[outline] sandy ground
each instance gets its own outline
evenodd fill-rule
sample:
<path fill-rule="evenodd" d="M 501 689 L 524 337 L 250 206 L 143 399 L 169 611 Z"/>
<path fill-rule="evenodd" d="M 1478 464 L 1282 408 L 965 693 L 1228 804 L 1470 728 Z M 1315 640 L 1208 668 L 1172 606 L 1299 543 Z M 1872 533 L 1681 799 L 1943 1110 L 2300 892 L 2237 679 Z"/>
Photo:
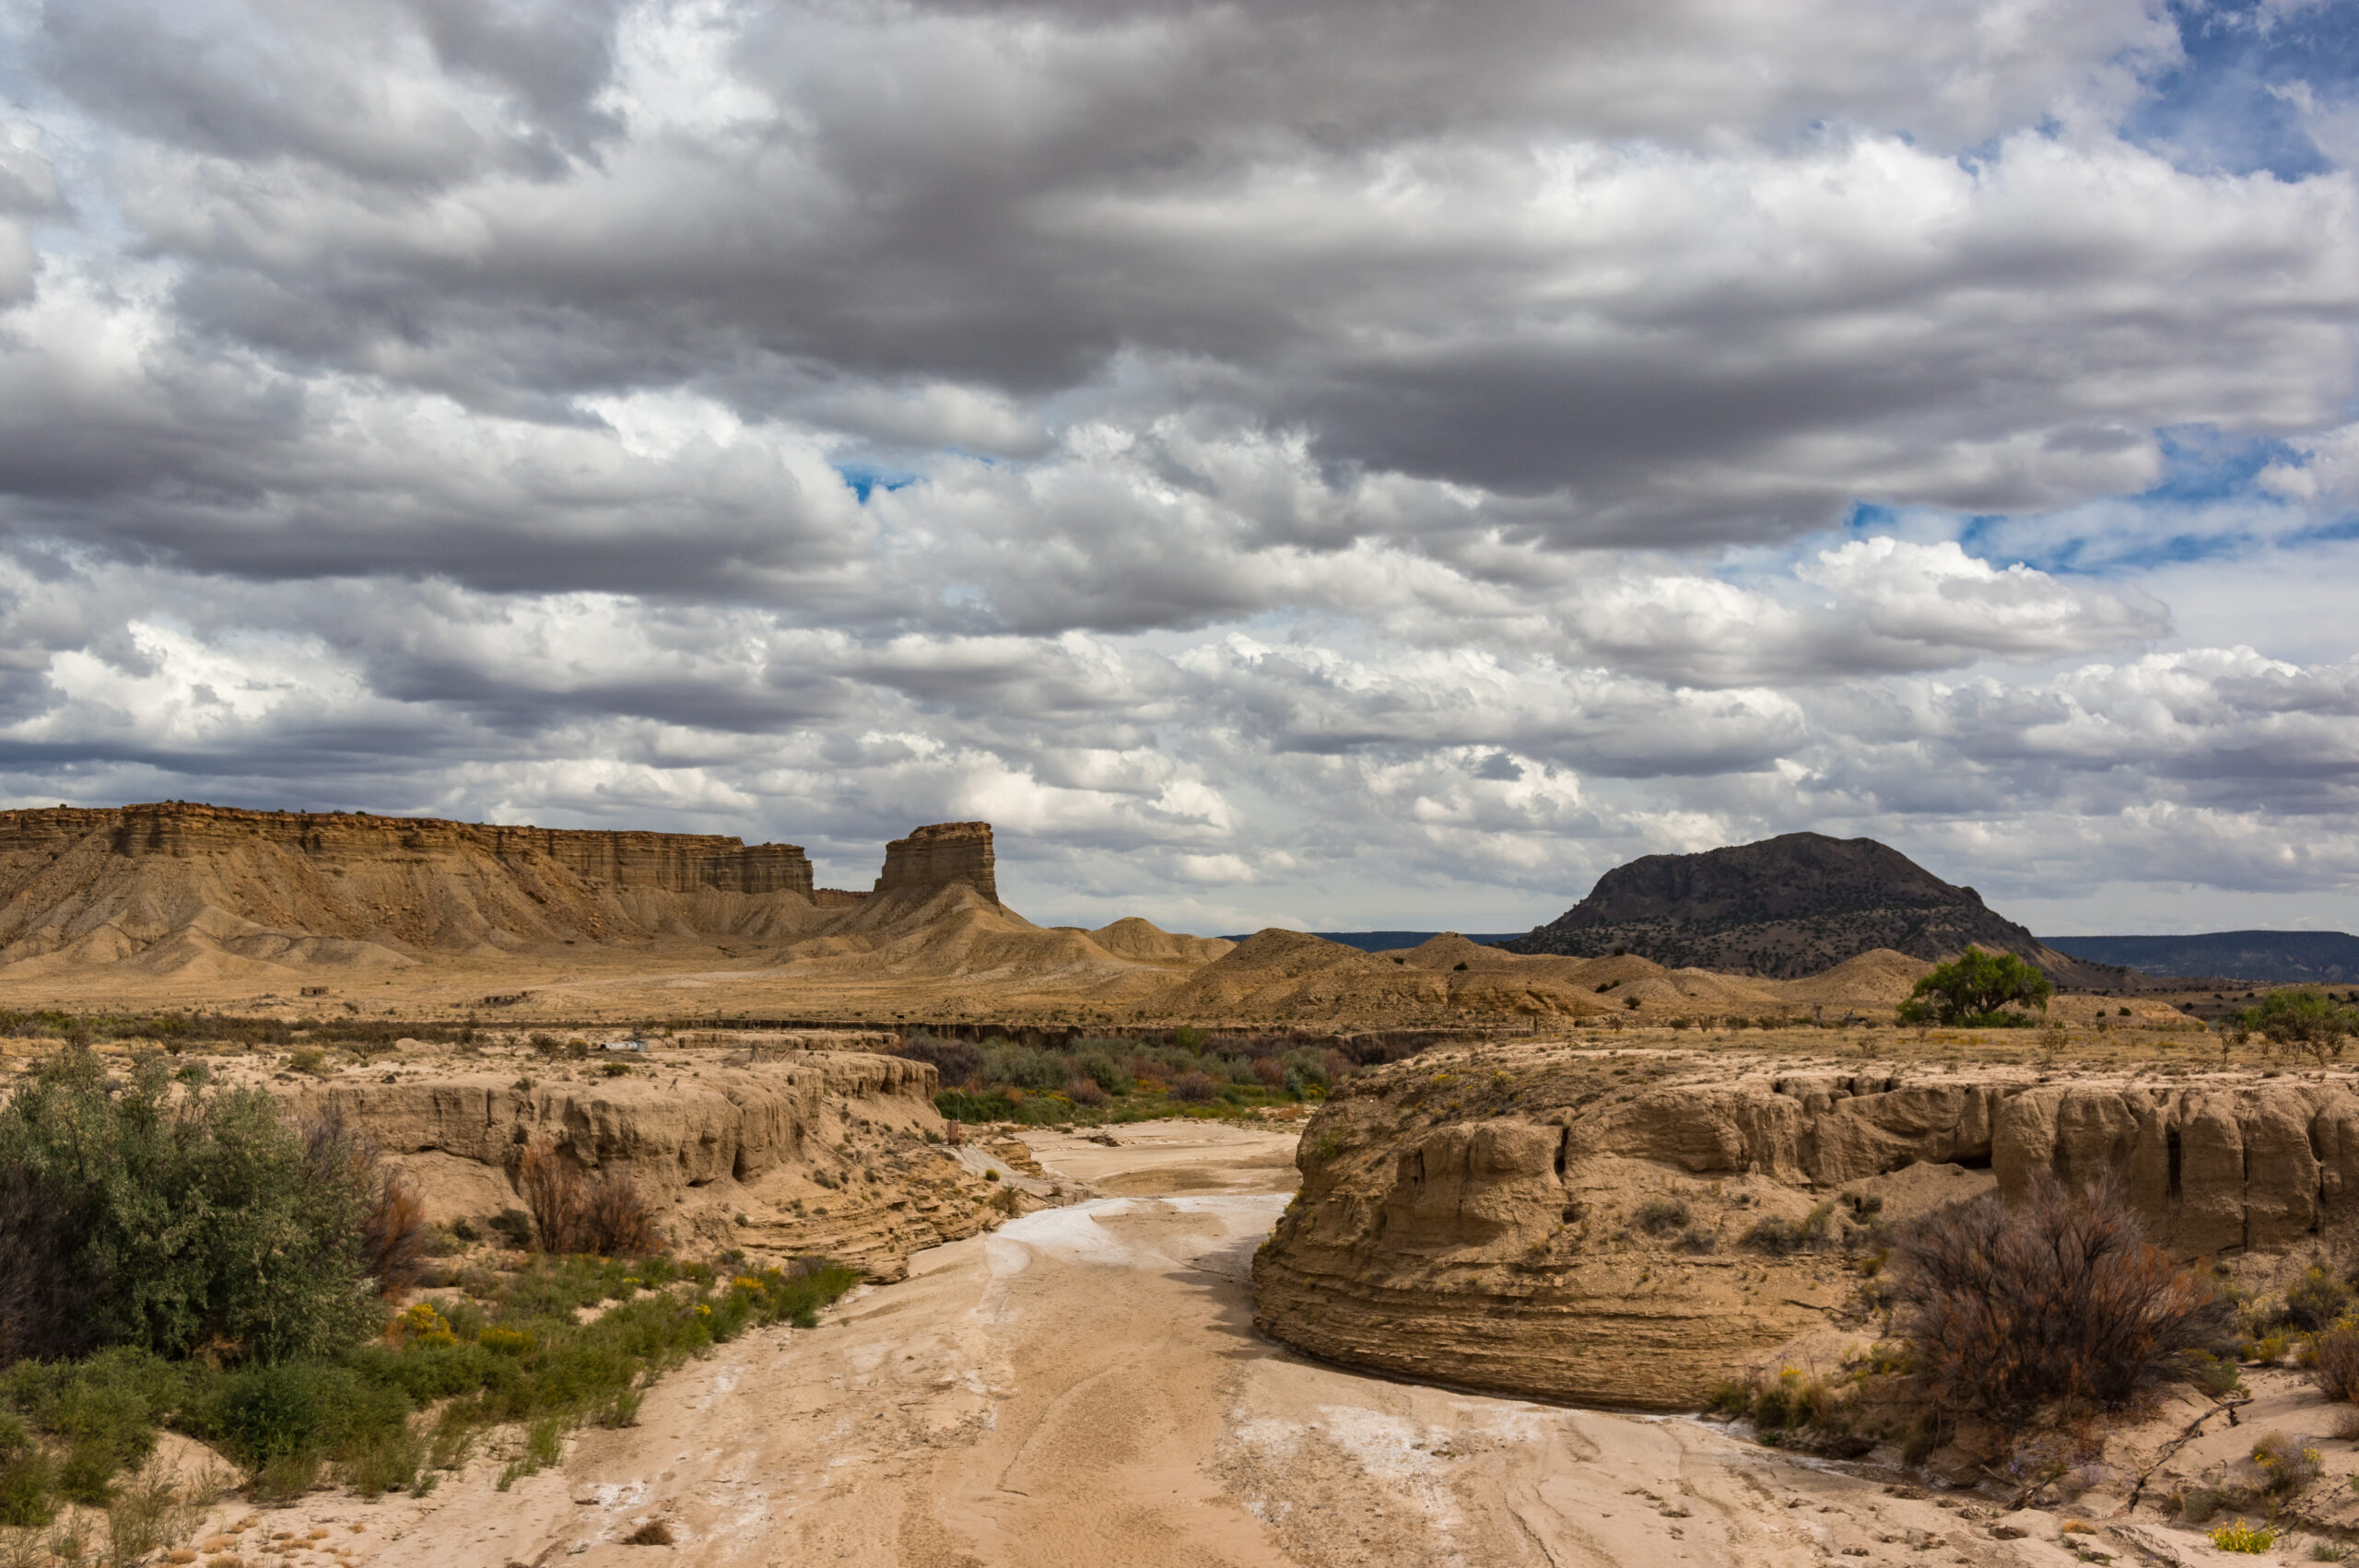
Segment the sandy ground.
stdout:
<path fill-rule="evenodd" d="M 569 1444 L 563 1466 L 497 1492 L 491 1457 L 420 1499 L 364 1503 L 336 1492 L 258 1517 L 233 1543 L 246 1563 L 342 1561 L 393 1568 L 486 1564 L 906 1565 L 910 1568 L 1113 1568 L 1117 1565 L 1531 1565 L 1534 1568 L 1939 1563 L 2057 1565 L 2083 1560 L 2055 1542 L 2055 1515 L 1999 1516 L 1969 1497 L 1942 1502 L 1745 1443 L 1701 1422 L 1569 1410 L 1389 1382 L 1310 1362 L 1253 1332 L 1246 1266 L 1292 1188 L 1293 1132 L 1165 1122 L 1115 1129 L 1116 1146 L 1048 1134 L 1032 1145 L 1051 1177 L 1123 1194 L 1044 1211 L 915 1258 L 909 1280 L 849 1297 L 820 1329 L 749 1334 L 652 1390 L 636 1429 L 584 1432 Z M 671 1530 L 671 1547 L 626 1546 L 620 1539 L 651 1518 Z"/>

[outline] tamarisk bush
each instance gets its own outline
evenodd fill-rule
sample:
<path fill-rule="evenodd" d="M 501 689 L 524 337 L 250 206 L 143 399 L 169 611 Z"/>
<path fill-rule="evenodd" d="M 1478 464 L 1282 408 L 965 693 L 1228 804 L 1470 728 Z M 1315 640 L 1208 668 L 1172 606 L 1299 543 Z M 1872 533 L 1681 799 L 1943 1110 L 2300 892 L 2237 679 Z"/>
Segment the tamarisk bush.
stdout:
<path fill-rule="evenodd" d="M 2035 1176 L 2022 1202 L 2011 1210 L 1994 1195 L 1938 1211 L 1895 1236 L 1894 1294 L 1899 1327 L 1924 1389 L 1942 1414 L 2015 1424 L 2048 1404 L 2070 1413 L 2120 1408 L 2152 1387 L 2193 1376 L 2208 1350 L 2232 1334 L 2233 1308 L 2202 1280 L 2147 1242 L 2135 1215 L 2110 1177 L 2071 1188 L 2043 1173 Z"/>

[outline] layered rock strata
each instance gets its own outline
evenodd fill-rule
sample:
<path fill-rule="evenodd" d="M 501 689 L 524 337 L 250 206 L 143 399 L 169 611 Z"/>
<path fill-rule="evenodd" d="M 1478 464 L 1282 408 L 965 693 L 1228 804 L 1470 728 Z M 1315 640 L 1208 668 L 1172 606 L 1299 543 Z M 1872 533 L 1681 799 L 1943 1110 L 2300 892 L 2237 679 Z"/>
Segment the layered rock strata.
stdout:
<path fill-rule="evenodd" d="M 401 1082 L 337 1082 L 289 1095 L 299 1116 L 339 1115 L 420 1183 L 431 1220 L 484 1219 L 522 1204 L 513 1179 L 523 1149 L 543 1141 L 585 1173 L 617 1172 L 629 1176 L 675 1244 L 697 1252 L 738 1247 L 759 1256 L 827 1255 L 860 1268 L 873 1280 L 901 1278 L 910 1253 L 973 1234 L 996 1220 L 995 1189 L 963 1168 L 937 1141 L 943 1125 L 931 1102 L 937 1082 L 933 1067 L 900 1058 L 808 1050 L 776 1062 L 725 1066 L 708 1057 L 615 1078 L 552 1079 L 528 1086 L 489 1071 Z"/>
<path fill-rule="evenodd" d="M 813 870 L 803 848 L 788 844 L 746 845 L 735 837 L 627 831 L 567 830 L 341 813 L 319 813 L 245 811 L 188 802 L 162 802 L 111 808 L 45 808 L 0 812 L 0 862 L 15 862 L 31 855 L 56 856 L 95 838 L 114 857 L 190 859 L 262 844 L 291 849 L 331 870 L 416 859 L 439 852 L 474 851 L 502 860 L 546 863 L 584 880 L 620 889 L 813 895 Z"/>
<path fill-rule="evenodd" d="M 957 883 L 971 886 L 996 907 L 995 862 L 991 825 L 982 821 L 933 825 L 917 828 L 907 837 L 887 843 L 884 866 L 873 890 L 878 895 L 923 895 Z"/>
<path fill-rule="evenodd" d="M 1699 1057 L 1524 1047 L 1422 1057 L 1353 1082 L 1308 1124 L 1299 1149 L 1303 1190 L 1255 1261 L 1257 1323 L 1274 1337 L 1320 1355 L 1396 1373 L 1580 1401 L 1661 1408 L 1689 1407 L 1759 1355 L 1854 1310 L 1860 1280 L 1833 1250 L 1778 1254 L 1744 1240 L 1764 1222 L 1820 1226 L 1828 1238 L 1992 1188 L 2018 1194 L 2038 1170 L 2073 1180 L 2115 1174 L 2156 1241 L 2182 1257 L 2239 1258 L 2346 1243 L 2359 1227 L 2359 1098 L 2347 1076 L 2103 1078 L 2042 1083 L 2027 1071 L 1835 1072 L 1823 1068 L 1740 1072 Z"/>
<path fill-rule="evenodd" d="M 803 848 L 708 835 L 565 830 L 346 813 L 261 813 L 170 802 L 106 809 L 60 808 L 0 812 L 0 964 L 56 975 L 131 960 L 155 972 L 219 978 L 258 965 L 395 969 L 447 954 L 487 957 L 586 944 L 751 942 L 779 953 L 791 944 L 842 937 L 851 948 L 874 945 L 886 928 L 969 897 L 999 911 L 990 825 L 969 822 L 922 827 L 889 847 L 876 897 L 817 888 Z"/>

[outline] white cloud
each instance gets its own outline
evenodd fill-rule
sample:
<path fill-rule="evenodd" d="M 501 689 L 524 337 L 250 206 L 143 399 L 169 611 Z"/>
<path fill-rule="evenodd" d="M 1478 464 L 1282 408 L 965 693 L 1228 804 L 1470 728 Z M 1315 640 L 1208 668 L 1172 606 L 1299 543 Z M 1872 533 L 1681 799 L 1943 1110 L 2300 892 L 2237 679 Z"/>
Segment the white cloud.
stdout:
<path fill-rule="evenodd" d="M 2359 193 L 2347 169 L 2293 181 L 2174 164 L 2122 130 L 2179 52 L 2170 17 L 2138 1 L 1962 0 L 1879 11 L 1810 0 L 1563 6 L 934 3 L 751 6 L 722 1 L 82 4 L 29 14 L 4 43 L 26 106 L 0 128 L 0 786 L 25 800 L 159 795 L 710 828 L 804 841 L 839 881 L 914 820 L 992 817 L 1011 882 L 1047 914 L 1144 907 L 1179 920 L 1493 925 L 1555 913 L 1616 859 L 1808 825 L 1887 837 L 1950 875 L 2052 901 L 2086 885 L 2283 890 L 2306 911 L 2359 885 L 2359 649 L 2310 605 L 2359 486 L 2353 354 Z"/>

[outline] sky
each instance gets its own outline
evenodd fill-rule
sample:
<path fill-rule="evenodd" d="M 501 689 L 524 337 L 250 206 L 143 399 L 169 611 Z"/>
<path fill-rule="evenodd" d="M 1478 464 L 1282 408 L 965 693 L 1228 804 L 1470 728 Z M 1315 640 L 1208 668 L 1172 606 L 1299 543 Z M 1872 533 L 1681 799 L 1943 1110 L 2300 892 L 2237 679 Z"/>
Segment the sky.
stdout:
<path fill-rule="evenodd" d="M 827 884 L 865 887 L 887 839 L 931 820 L 990 819 L 1009 904 L 1043 923 L 1515 930 L 1558 915 L 1615 863 L 1803 830 L 1881 838 L 2045 934 L 2359 926 L 2359 5 L 2072 0 L 0 0 L 0 804 L 159 801 L 737 834 L 805 845 Z"/>

